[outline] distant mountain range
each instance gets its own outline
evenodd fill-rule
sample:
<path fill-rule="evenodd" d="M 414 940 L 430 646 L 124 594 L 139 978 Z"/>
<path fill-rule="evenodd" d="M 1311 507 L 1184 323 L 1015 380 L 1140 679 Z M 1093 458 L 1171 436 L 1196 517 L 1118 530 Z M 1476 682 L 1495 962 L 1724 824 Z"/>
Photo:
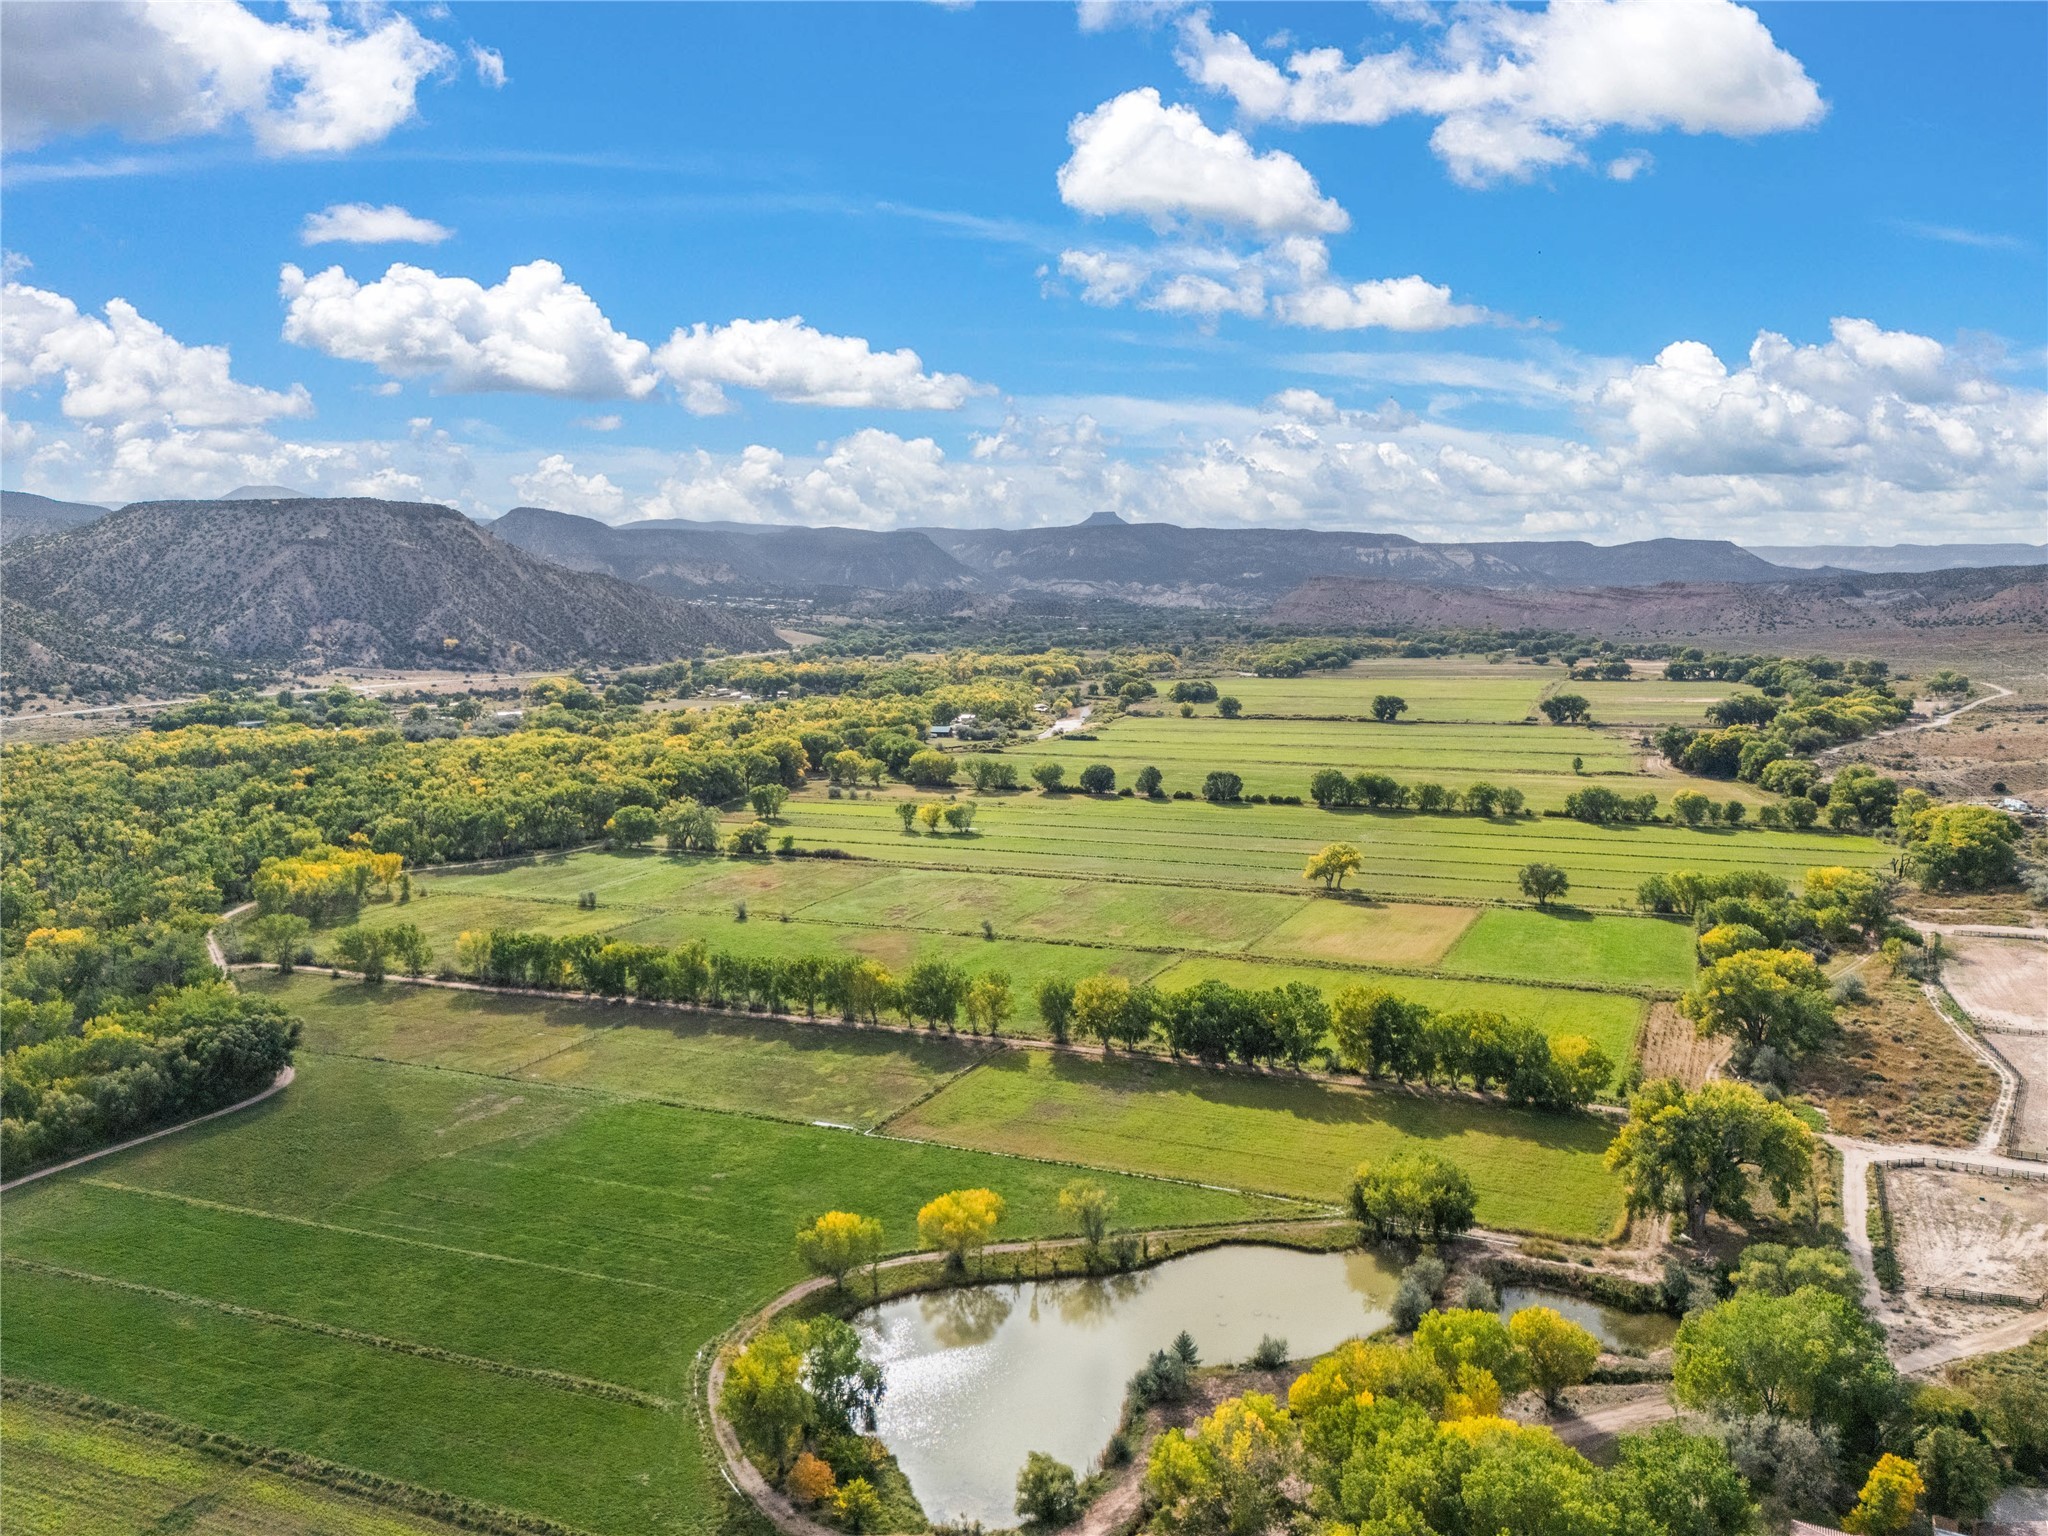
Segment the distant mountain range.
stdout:
<path fill-rule="evenodd" d="M 8 600 L 42 616 L 36 632 L 44 650 L 59 658 L 82 639 L 276 664 L 297 663 L 511 669 L 668 659 L 710 646 L 739 650 L 778 648 L 781 643 L 763 619 L 724 608 L 683 602 L 607 576 L 563 567 L 505 544 L 450 507 L 364 499 L 253 500 L 140 503 L 63 531 L 6 544 L 3 573 Z"/>
<path fill-rule="evenodd" d="M 836 599 L 852 594 L 959 594 L 962 599 L 1031 593 L 1162 606 L 1258 607 L 1315 578 L 1337 574 L 1431 585 L 1546 588 L 1563 584 L 1633 584 L 1671 580 L 1740 582 L 1782 580 L 1793 574 L 1725 541 L 1656 540 L 1613 546 L 1543 541 L 1425 544 L 1402 535 L 1291 529 L 1216 529 L 1129 522 L 1102 512 L 1077 525 L 1025 530 L 925 528 L 891 532 L 664 520 L 618 525 L 529 506 L 485 525 L 500 539 L 548 559 L 675 593 L 780 594 Z"/>
<path fill-rule="evenodd" d="M 1516 590 L 1426 587 L 1410 583 L 1325 577 L 1303 584 L 1272 606 L 1268 616 L 1277 622 L 1311 627 L 1412 626 L 1576 629 L 1616 639 L 1833 633 L 1991 625 L 2048 633 L 2048 565 L 1878 575 L 1842 572 L 1773 582 L 1675 582 L 1644 586 L 1582 586 Z"/>
<path fill-rule="evenodd" d="M 2048 564 L 2048 544 L 2032 545 L 2021 543 L 1906 545 L 1883 546 L 1745 546 L 1750 552 L 1777 565 L 1795 568 L 1835 567 L 1870 573 L 1904 573 L 1954 569 Z"/>
<path fill-rule="evenodd" d="M 61 501 L 26 492 L 0 491 L 0 545 L 16 540 L 64 530 L 94 521 L 107 515 L 108 509 L 99 505 Z"/>

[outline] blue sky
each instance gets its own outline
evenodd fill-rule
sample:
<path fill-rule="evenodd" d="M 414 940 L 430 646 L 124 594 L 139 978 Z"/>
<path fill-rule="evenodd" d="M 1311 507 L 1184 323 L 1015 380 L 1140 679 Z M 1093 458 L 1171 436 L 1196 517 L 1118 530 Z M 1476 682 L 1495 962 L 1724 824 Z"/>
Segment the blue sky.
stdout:
<path fill-rule="evenodd" d="M 506 5 L 295 13 L 209 4 L 5 7 L 6 485 L 101 501 L 212 493 L 249 481 L 447 501 L 483 516 L 528 501 L 620 521 L 660 515 L 883 526 L 1074 521 L 1099 507 L 1182 522 L 1371 527 L 1434 537 L 1717 535 L 1767 542 L 2044 537 L 2048 358 L 2048 8 L 1596 0 L 1569 8 Z"/>

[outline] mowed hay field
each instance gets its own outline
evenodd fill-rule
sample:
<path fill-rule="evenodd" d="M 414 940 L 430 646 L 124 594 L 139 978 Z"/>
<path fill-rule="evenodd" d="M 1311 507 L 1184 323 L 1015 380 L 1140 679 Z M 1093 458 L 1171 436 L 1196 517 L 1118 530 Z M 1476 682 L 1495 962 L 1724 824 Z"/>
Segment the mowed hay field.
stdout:
<path fill-rule="evenodd" d="M 1198 791 L 1207 771 L 1221 767 L 1241 774 L 1246 793 L 1306 795 L 1308 776 L 1322 767 L 1383 772 L 1410 783 L 1434 780 L 1455 789 L 1480 781 L 1522 789 L 1532 810 L 1556 809 L 1590 778 L 1627 793 L 1647 787 L 1666 797 L 1683 786 L 1758 806 L 1772 798 L 1749 784 L 1695 779 L 1644 766 L 1655 754 L 1647 736 L 1666 723 L 1706 725 L 1705 707 L 1719 698 L 1755 690 L 1710 682 L 1667 682 L 1651 673 L 1623 682 L 1575 682 L 1561 668 L 1451 661 L 1358 662 L 1340 671 L 1291 678 L 1215 677 L 1219 692 L 1236 697 L 1245 713 L 1235 721 L 1223 719 L 1213 704 L 1196 705 L 1189 719 L 1167 697 L 1140 702 L 1123 718 L 1105 722 L 1091 742 L 1060 739 L 1029 744 L 1036 756 L 1063 762 L 1071 778 L 1090 761 L 1116 767 L 1122 784 L 1148 762 L 1163 772 L 1168 790 Z M 1592 726 L 1554 727 L 1539 712 L 1542 699 L 1563 691 L 1578 694 L 1591 704 Z M 1380 693 L 1401 697 L 1409 708 L 1391 725 L 1370 719 L 1371 701 Z"/>
<path fill-rule="evenodd" d="M 914 1246 L 917 1206 L 943 1189 L 987 1185 L 1007 1198 L 1006 1236 L 1064 1232 L 1054 1197 L 1072 1170 L 1010 1158 L 632 1100 L 597 1092 L 302 1052 L 297 1083 L 264 1106 L 19 1190 L 7 1197 L 8 1374 L 142 1408 L 178 1420 L 597 1532 L 697 1531 L 717 1518 L 723 1494 L 687 1408 L 696 1351 L 735 1319 L 800 1277 L 790 1234 L 825 1208 L 857 1209 L 883 1219 L 891 1248 Z M 1137 1227 L 1228 1221 L 1300 1211 L 1296 1205 L 1105 1173 L 1124 1220 Z"/>
<path fill-rule="evenodd" d="M 1423 1144 L 1464 1167 L 1479 1194 L 1478 1218 L 1485 1225 L 1591 1238 L 1608 1237 L 1620 1221 L 1621 1187 L 1601 1162 L 1615 1125 L 1601 1116 L 1528 1113 L 1470 1099 L 1349 1088 L 1290 1078 L 1208 1072 L 1152 1060 L 1091 1060 L 1047 1052 L 1007 1052 L 888 1125 L 891 1133 L 1028 1156 L 1062 1159 L 1325 1200 L 1338 1199 L 1360 1162 Z"/>
<path fill-rule="evenodd" d="M 688 1106 L 868 1129 L 984 1060 L 987 1047 L 948 1037 L 810 1026 L 727 1015 L 388 983 L 373 986 L 300 974 L 289 978 L 244 974 L 240 984 L 289 1008 L 305 1024 L 305 1044 L 310 1050 L 579 1087 Z"/>
<path fill-rule="evenodd" d="M 136 1536 L 189 1531 L 201 1536 L 449 1536 L 452 1527 L 143 1434 L 106 1421 L 12 1395 L 0 1403 L 0 1441 L 6 1445 L 6 1476 L 0 1479 L 0 1527 L 13 1536 Z"/>
<path fill-rule="evenodd" d="M 1556 862 L 1571 876 L 1573 905 L 1633 910 L 1636 887 L 1651 872 L 1769 868 L 1796 881 L 1806 868 L 1821 864 L 1874 866 L 1889 862 L 1895 852 L 1866 836 L 1825 832 L 1708 831 L 1661 825 L 1598 827 L 1563 818 L 1488 819 L 1475 816 L 1166 801 L 1028 793 L 982 797 L 970 835 L 904 835 L 889 798 L 822 801 L 809 792 L 790 801 L 784 820 L 801 847 L 833 847 L 860 858 L 942 870 L 1023 872 L 1051 876 L 1302 892 L 1305 860 L 1330 841 L 1350 841 L 1362 850 L 1365 868 L 1346 885 L 1388 899 L 1518 902 L 1516 871 L 1528 861 Z M 1686 780 L 1645 780 L 1620 785 L 1632 792 L 1653 787 L 1665 799 Z"/>

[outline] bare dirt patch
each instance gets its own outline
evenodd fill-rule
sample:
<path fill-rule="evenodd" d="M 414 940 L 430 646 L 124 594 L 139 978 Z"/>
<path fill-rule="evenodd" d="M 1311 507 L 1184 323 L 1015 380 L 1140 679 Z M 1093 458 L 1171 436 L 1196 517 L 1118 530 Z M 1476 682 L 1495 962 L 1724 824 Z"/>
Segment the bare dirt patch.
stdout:
<path fill-rule="evenodd" d="M 2048 1182 L 1905 1167 L 1883 1172 L 1905 1287 L 1891 1302 L 1888 1329 L 1895 1354 L 1907 1354 L 1975 1335 L 1996 1335 L 2027 1315 L 2016 1307 L 1984 1304 L 1924 1294 L 1929 1288 L 2010 1294 L 2038 1299 L 2048 1290 Z"/>
<path fill-rule="evenodd" d="M 1902 1270 L 1910 1289 L 1929 1287 L 2008 1293 L 2037 1298 L 2048 1291 L 2048 1181 L 1958 1173 L 1930 1168 L 1901 1167 L 1885 1173 Z"/>
<path fill-rule="evenodd" d="M 1701 1037 L 1691 1022 L 1678 1013 L 1674 1004 L 1659 1001 L 1650 1007 L 1640 1034 L 1640 1057 L 1645 1080 L 1673 1076 L 1689 1088 L 1697 1088 L 1718 1071 L 1729 1055 L 1729 1041 L 1719 1036 Z"/>
<path fill-rule="evenodd" d="M 2002 939 L 1952 933 L 1944 938 L 1953 955 L 1943 967 L 1942 980 L 1952 995 L 1983 1029 L 2048 1030 L 2048 942 L 2023 938 Z"/>
<path fill-rule="evenodd" d="M 1880 979 L 1864 970 L 1869 1000 L 1839 1006 L 1840 1039 L 1811 1056 L 1801 1067 L 1796 1086 L 1827 1113 L 1834 1132 L 1864 1139 L 1960 1147 L 1974 1144 L 1997 1100 L 2000 1085 L 1994 1072 L 1958 1038 L 1952 1026 L 1934 1010 L 1916 984 L 1902 978 Z"/>
<path fill-rule="evenodd" d="M 2020 1077 L 2023 1085 L 2017 1103 L 2009 1137 L 2009 1145 L 2019 1152 L 2038 1153 L 2048 1152 L 2048 1032 L 2011 1034 L 1986 1031 L 1984 1038 L 2006 1061 Z"/>

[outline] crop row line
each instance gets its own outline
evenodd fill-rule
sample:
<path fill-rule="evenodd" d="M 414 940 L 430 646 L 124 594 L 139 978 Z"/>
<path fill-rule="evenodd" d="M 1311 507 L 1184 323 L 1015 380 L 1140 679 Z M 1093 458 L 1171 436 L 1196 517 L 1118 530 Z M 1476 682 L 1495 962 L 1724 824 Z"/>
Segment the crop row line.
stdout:
<path fill-rule="evenodd" d="M 0 1260 L 0 1266 L 60 1277 L 75 1282 L 106 1287 L 263 1324 L 305 1332 L 392 1352 L 535 1382 L 561 1390 L 592 1396 L 668 1413 L 677 1406 L 673 1400 L 611 1382 L 548 1369 L 523 1366 L 328 1323 L 259 1309 L 9 1254 Z"/>
<path fill-rule="evenodd" d="M 144 1409 L 18 1377 L 6 1378 L 5 1394 L 89 1420 L 114 1424 L 151 1439 L 180 1446 L 239 1465 L 248 1466 L 328 1488 L 375 1503 L 492 1536 L 590 1536 L 585 1530 L 546 1517 L 507 1509 L 292 1450 L 251 1441 L 224 1431 L 211 1430 Z"/>
<path fill-rule="evenodd" d="M 80 1181 L 93 1187 L 178 1203 L 192 1207 L 450 1254 L 460 1257 L 558 1273 L 578 1278 L 674 1295 L 675 1289 L 655 1283 L 503 1254 L 463 1248 L 395 1234 L 331 1223 L 282 1212 L 239 1206 L 173 1191 L 133 1185 L 111 1179 L 90 1177 Z"/>

